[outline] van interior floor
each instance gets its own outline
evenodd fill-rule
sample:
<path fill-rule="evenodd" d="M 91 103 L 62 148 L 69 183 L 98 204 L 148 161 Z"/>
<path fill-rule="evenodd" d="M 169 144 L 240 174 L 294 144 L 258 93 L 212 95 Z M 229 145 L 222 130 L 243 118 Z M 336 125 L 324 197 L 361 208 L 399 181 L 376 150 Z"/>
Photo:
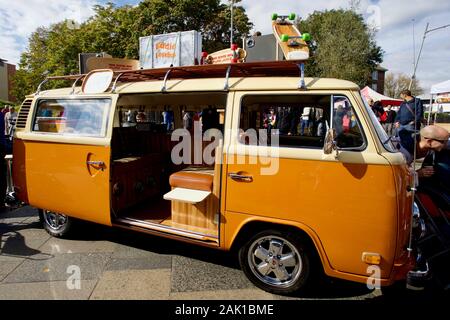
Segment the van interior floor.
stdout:
<path fill-rule="evenodd" d="M 193 233 L 205 235 L 212 238 L 218 238 L 218 228 L 212 229 L 189 225 L 172 221 L 171 212 L 171 201 L 165 200 L 161 198 L 157 199 L 155 198 L 132 208 L 128 209 L 124 213 L 120 214 L 119 218 L 136 220 L 142 222 L 152 224 L 156 224 Z M 151 229 L 150 225 L 148 229 Z"/>
<path fill-rule="evenodd" d="M 152 199 L 134 207 L 129 209 L 120 216 L 123 218 L 128 218 L 150 223 L 158 224 L 162 224 L 163 220 L 170 219 L 171 213 L 171 202 L 163 199 Z"/>

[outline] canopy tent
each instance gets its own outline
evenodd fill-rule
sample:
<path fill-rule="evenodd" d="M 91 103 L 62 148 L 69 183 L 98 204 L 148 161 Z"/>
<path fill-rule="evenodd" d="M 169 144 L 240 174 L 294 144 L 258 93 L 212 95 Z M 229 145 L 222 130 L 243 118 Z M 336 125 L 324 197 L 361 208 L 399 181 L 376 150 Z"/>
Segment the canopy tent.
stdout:
<path fill-rule="evenodd" d="M 388 106 L 386 105 L 398 106 L 402 103 L 402 99 L 396 99 L 386 96 L 383 95 L 377 92 L 370 88 L 370 87 L 366 86 L 361 90 L 361 94 L 366 100 L 371 99 L 374 101 L 380 101 L 383 107 Z"/>
<path fill-rule="evenodd" d="M 431 114 L 434 114 L 435 120 L 436 120 L 437 113 L 450 113 L 450 79 L 436 84 L 431 87 L 430 92 L 431 96 L 430 101 L 430 106 L 428 116 L 428 123 L 432 122 L 431 121 Z"/>
<path fill-rule="evenodd" d="M 431 88 L 431 92 L 430 92 L 433 96 L 434 94 L 449 93 L 450 91 L 450 80 L 449 80 L 433 85 Z"/>

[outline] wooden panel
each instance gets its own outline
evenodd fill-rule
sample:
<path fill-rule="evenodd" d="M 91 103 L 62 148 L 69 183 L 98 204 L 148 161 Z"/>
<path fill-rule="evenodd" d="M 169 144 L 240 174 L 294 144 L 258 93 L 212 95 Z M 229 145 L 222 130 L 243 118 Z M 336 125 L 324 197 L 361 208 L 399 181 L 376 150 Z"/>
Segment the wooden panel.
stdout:
<path fill-rule="evenodd" d="M 112 200 L 114 212 L 118 213 L 137 204 L 142 203 L 146 200 L 154 196 L 159 194 L 161 176 L 162 172 L 161 155 L 157 154 L 151 154 L 141 157 L 134 157 L 119 159 L 114 161 L 112 184 L 113 192 Z"/>
<path fill-rule="evenodd" d="M 209 208 L 213 207 L 212 203 L 213 199 L 212 197 L 208 197 L 207 199 L 199 203 L 195 204 L 191 204 L 183 202 L 177 201 L 172 201 L 172 222 L 177 224 L 190 226 L 199 227 L 211 230 L 217 229 L 217 225 L 214 224 L 214 217 L 215 213 Z"/>

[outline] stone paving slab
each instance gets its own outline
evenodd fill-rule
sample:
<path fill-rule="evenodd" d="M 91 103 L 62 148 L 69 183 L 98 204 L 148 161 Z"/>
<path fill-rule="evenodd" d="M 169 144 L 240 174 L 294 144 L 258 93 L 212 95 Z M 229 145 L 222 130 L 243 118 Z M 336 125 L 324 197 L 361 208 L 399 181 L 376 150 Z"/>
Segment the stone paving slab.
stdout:
<path fill-rule="evenodd" d="M 31 239 L 25 238 L 20 235 L 14 235 L 16 236 L 2 237 L 1 238 L 0 262 L 6 261 L 19 260 L 26 258 L 38 258 L 35 256 L 40 256 L 41 260 L 45 254 L 42 254 L 39 249 L 50 237 L 49 235 L 41 238 L 37 238 Z M 46 256 L 49 257 L 49 255 Z"/>
<path fill-rule="evenodd" d="M 31 283 L 20 283 L 0 284 L 0 300 L 87 300 L 94 288 L 97 281 L 95 280 L 81 280 L 80 285 L 80 289 L 75 289 L 69 290 L 66 281 L 37 282 Z"/>
<path fill-rule="evenodd" d="M 172 260 L 172 283 L 171 292 L 178 292 L 213 290 L 242 289 L 255 288 L 246 277 L 241 270 L 223 266 L 212 263 L 201 261 L 179 256 L 174 256 Z"/>
<path fill-rule="evenodd" d="M 110 253 L 114 252 L 117 245 L 109 241 L 91 241 L 69 240 L 51 237 L 41 248 L 40 246 L 40 251 L 44 253 L 55 254 L 78 253 Z"/>
<path fill-rule="evenodd" d="M 142 299 L 151 300 L 166 300 L 169 298 L 170 288 L 170 279 L 171 269 L 159 269 L 157 270 L 139 270 L 117 271 L 108 271 L 104 272 L 90 298 L 95 300 L 102 299 L 134 299 L 138 300 Z"/>
<path fill-rule="evenodd" d="M 1 261 L 0 264 L 0 282 L 9 274 L 21 264 L 24 260 L 25 259 L 19 259 L 21 260 L 11 261 Z"/>
<path fill-rule="evenodd" d="M 194 291 L 184 292 L 171 292 L 169 299 L 174 300 L 272 300 L 276 299 L 276 296 L 262 290 L 256 288 L 254 289 L 245 289 L 223 290 Z"/>
<path fill-rule="evenodd" d="M 170 269 L 172 264 L 171 257 L 163 256 L 157 256 L 154 258 L 138 258 L 116 259 L 111 259 L 105 269 L 109 271 L 112 270 L 141 270 L 164 269 Z"/>
<path fill-rule="evenodd" d="M 81 280 L 91 280 L 98 279 L 104 270 L 106 265 L 110 258 L 110 254 L 100 253 L 79 254 L 76 253 L 72 254 L 64 254 L 55 256 L 45 260 L 33 260 L 27 259 L 16 269 L 3 280 L 3 283 L 37 282 L 54 281 L 66 281 L 72 273 L 68 272 L 70 266 L 79 266 L 80 272 Z"/>

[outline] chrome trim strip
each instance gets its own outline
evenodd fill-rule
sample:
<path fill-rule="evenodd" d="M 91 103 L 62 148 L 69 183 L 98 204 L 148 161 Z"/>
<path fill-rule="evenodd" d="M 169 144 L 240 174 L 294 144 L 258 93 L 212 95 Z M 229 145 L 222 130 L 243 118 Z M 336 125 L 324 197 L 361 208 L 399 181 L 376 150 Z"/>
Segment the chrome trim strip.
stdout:
<path fill-rule="evenodd" d="M 177 235 L 196 239 L 204 241 L 218 239 L 218 237 L 213 235 L 201 234 L 196 232 L 184 231 L 167 226 L 163 226 L 158 224 L 143 221 L 130 218 L 120 218 L 115 220 L 116 222 L 123 223 L 144 228 L 158 231 Z"/>

